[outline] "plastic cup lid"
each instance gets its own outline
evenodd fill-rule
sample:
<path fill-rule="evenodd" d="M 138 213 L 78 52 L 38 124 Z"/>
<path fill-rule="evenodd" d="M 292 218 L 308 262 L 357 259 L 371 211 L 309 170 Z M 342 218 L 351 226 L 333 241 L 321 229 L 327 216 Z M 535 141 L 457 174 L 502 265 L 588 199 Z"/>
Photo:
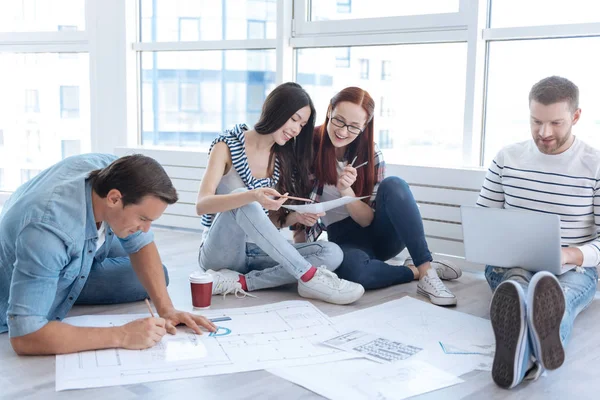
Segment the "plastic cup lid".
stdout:
<path fill-rule="evenodd" d="M 213 279 L 212 275 L 204 272 L 199 271 L 195 271 L 190 274 L 189 278 L 190 282 L 195 283 L 208 283 L 213 282 Z"/>

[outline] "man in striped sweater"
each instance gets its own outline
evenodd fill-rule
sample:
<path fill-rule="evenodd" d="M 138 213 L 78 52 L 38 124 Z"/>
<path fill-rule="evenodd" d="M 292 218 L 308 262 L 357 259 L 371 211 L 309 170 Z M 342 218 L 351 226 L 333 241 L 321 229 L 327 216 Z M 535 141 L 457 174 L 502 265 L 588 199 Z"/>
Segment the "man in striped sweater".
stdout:
<path fill-rule="evenodd" d="M 565 357 L 564 346 L 569 339 L 575 317 L 590 304 L 596 292 L 598 275 L 596 267 L 600 262 L 600 242 L 598 234 L 600 223 L 600 152 L 575 137 L 571 130 L 582 114 L 578 104 L 579 91 L 576 85 L 564 78 L 553 76 L 534 84 L 529 95 L 530 121 L 532 140 L 507 146 L 500 151 L 489 168 L 477 202 L 478 206 L 523 210 L 560 215 L 561 222 L 562 264 L 575 264 L 577 268 L 557 277 L 547 272 L 532 273 L 521 268 L 500 268 L 487 265 L 485 273 L 487 281 L 494 292 L 490 308 L 490 317 L 496 340 L 496 352 L 491 375 L 499 386 L 506 388 L 516 387 L 523 379 L 536 379 L 544 369 L 556 369 L 562 365 Z"/>

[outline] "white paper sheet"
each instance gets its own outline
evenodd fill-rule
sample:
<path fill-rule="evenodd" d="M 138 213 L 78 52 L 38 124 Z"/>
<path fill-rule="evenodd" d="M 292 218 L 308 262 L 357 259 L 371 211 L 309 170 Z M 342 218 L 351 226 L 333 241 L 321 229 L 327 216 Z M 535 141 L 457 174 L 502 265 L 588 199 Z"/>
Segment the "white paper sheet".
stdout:
<path fill-rule="evenodd" d="M 400 365 L 407 362 L 422 362 L 456 377 L 477 369 L 487 370 L 493 361 L 494 337 L 489 320 L 437 306 L 408 297 L 332 318 L 339 330 L 345 332 L 353 330 L 358 326 L 364 331 L 396 341 L 423 348 L 424 349 L 404 361 L 397 361 L 392 365 Z M 268 370 L 272 373 L 331 399 L 342 398 L 337 396 L 343 386 L 355 381 L 348 377 L 352 370 L 371 368 L 374 362 L 362 359 L 337 362 L 336 364 Z M 362 399 L 360 386 L 343 389 L 344 397 Z M 428 379 L 429 386 L 419 386 L 421 393 L 436 390 L 434 379 Z M 386 363 L 381 370 L 374 369 L 370 376 L 374 382 L 386 375 L 378 376 L 378 371 L 384 374 Z M 471 352 L 475 348 L 481 349 L 478 354 L 462 354 Z M 445 352 L 440 342 L 444 343 L 451 350 Z M 333 387 L 331 381 L 344 383 Z"/>
<path fill-rule="evenodd" d="M 412 359 L 405 360 L 390 364 L 381 364 L 362 359 L 336 362 L 307 367 L 292 367 L 270 372 L 306 388 L 320 395 L 333 400 L 368 400 L 372 399 L 385 400 L 400 400 L 464 382 L 461 379 L 426 363 Z"/>
<path fill-rule="evenodd" d="M 118 349 L 90 351 L 56 356 L 56 391 L 137 383 L 143 382 L 213 375 L 288 366 L 307 365 L 349 359 L 353 355 L 319 344 L 325 339 L 341 333 L 332 323 L 329 318 L 310 303 L 303 301 L 288 301 L 264 306 L 235 309 L 208 311 L 202 314 L 209 318 L 230 317 L 231 320 L 215 322 L 220 328 L 216 335 L 196 335 L 187 328 L 179 327 L 176 335 L 165 335 L 160 343 L 154 347 L 143 351 Z M 149 315 L 95 315 L 64 319 L 66 323 L 81 326 L 119 326 L 138 318 L 143 318 Z"/>
<path fill-rule="evenodd" d="M 312 213 L 316 214 L 325 212 L 332 209 L 340 207 L 355 201 L 363 199 L 370 196 L 358 197 L 354 197 L 346 196 L 335 200 L 319 203 L 315 203 L 303 205 L 283 205 L 282 207 L 301 213 Z"/>
<path fill-rule="evenodd" d="M 390 363 L 406 359 L 422 350 L 421 348 L 402 343 L 384 338 L 380 336 L 361 331 L 356 330 L 328 339 L 322 344 L 355 354 L 358 357 L 363 357 L 381 363 Z"/>

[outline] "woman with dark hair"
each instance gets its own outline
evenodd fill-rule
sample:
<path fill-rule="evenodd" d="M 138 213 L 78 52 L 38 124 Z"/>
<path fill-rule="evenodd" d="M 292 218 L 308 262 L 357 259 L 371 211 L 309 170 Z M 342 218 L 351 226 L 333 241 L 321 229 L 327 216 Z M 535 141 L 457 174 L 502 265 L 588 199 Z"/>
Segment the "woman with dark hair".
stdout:
<path fill-rule="evenodd" d="M 434 305 L 456 305 L 456 298 L 439 279 L 457 279 L 461 274 L 460 269 L 446 262 L 433 261 L 425 238 L 423 225 L 418 207 L 407 183 L 398 177 L 384 177 L 385 165 L 382 154 L 374 142 L 374 101 L 367 92 L 357 87 L 347 87 L 331 99 L 324 124 L 316 129 L 314 142 L 316 153 L 313 169 L 315 178 L 311 198 L 316 201 L 328 201 L 347 196 L 366 198 L 329 211 L 313 226 L 299 232 L 295 235 L 296 241 L 315 241 L 323 229 L 328 231 L 328 240 L 340 245 L 344 253 L 344 259 L 337 272 L 338 276 L 361 284 L 366 289 L 377 289 L 418 279 L 418 293 L 428 297 Z M 402 251 L 406 246 L 411 256 L 406 261 L 404 266 L 395 266 L 384 262 Z"/>
<path fill-rule="evenodd" d="M 249 130 L 246 125 L 240 124 L 218 137 L 211 146 L 207 168 L 202 180 L 196 205 L 197 214 L 201 215 L 205 230 L 199 256 L 199 266 L 214 277 L 213 294 L 233 294 L 244 297 L 251 291 L 297 282 L 299 295 L 338 304 L 349 304 L 361 297 L 365 290 L 360 285 L 339 279 L 333 272 L 341 263 L 343 255 L 337 244 L 327 242 L 290 244 L 277 229 L 298 224 L 311 227 L 320 216 L 315 214 L 300 214 L 281 208 L 288 194 L 306 193 L 310 192 L 309 169 L 312 158 L 312 147 L 315 113 L 312 101 L 300 84 L 286 83 L 275 88 L 268 96 L 263 106 L 261 117 L 253 129 Z"/>

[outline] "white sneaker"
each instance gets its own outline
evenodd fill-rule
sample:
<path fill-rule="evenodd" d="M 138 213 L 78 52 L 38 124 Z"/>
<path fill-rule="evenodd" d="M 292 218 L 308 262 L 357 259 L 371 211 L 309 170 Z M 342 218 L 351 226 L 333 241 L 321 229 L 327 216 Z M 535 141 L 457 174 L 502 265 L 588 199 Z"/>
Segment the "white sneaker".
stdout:
<path fill-rule="evenodd" d="M 332 272 L 321 266 L 317 270 L 312 279 L 307 282 L 303 282 L 302 280 L 298 280 L 298 292 L 300 296 L 307 298 L 316 299 L 335 304 L 343 305 L 352 303 L 359 299 L 364 293 L 364 289 L 362 285 L 342 279 Z"/>
<path fill-rule="evenodd" d="M 443 280 L 452 280 L 457 279 L 462 276 L 462 271 L 459 267 L 452 263 L 448 261 L 444 260 L 434 260 L 430 262 L 432 267 L 435 270 L 439 278 Z M 408 257 L 404 262 L 404 266 L 414 266 L 414 262 L 412 258 Z"/>
<path fill-rule="evenodd" d="M 222 269 L 217 271 L 211 270 L 205 271 L 213 276 L 212 295 L 216 295 L 223 294 L 223 297 L 232 293 L 238 298 L 243 298 L 247 296 L 256 298 L 257 296 L 250 294 L 243 290 L 239 278 L 240 274 L 235 271 L 226 269 Z"/>
<path fill-rule="evenodd" d="M 442 282 L 435 271 L 433 269 L 429 269 L 424 277 L 420 279 L 417 285 L 417 293 L 429 298 L 432 304 L 443 306 L 456 305 L 457 301 L 455 295 L 450 292 Z"/>

